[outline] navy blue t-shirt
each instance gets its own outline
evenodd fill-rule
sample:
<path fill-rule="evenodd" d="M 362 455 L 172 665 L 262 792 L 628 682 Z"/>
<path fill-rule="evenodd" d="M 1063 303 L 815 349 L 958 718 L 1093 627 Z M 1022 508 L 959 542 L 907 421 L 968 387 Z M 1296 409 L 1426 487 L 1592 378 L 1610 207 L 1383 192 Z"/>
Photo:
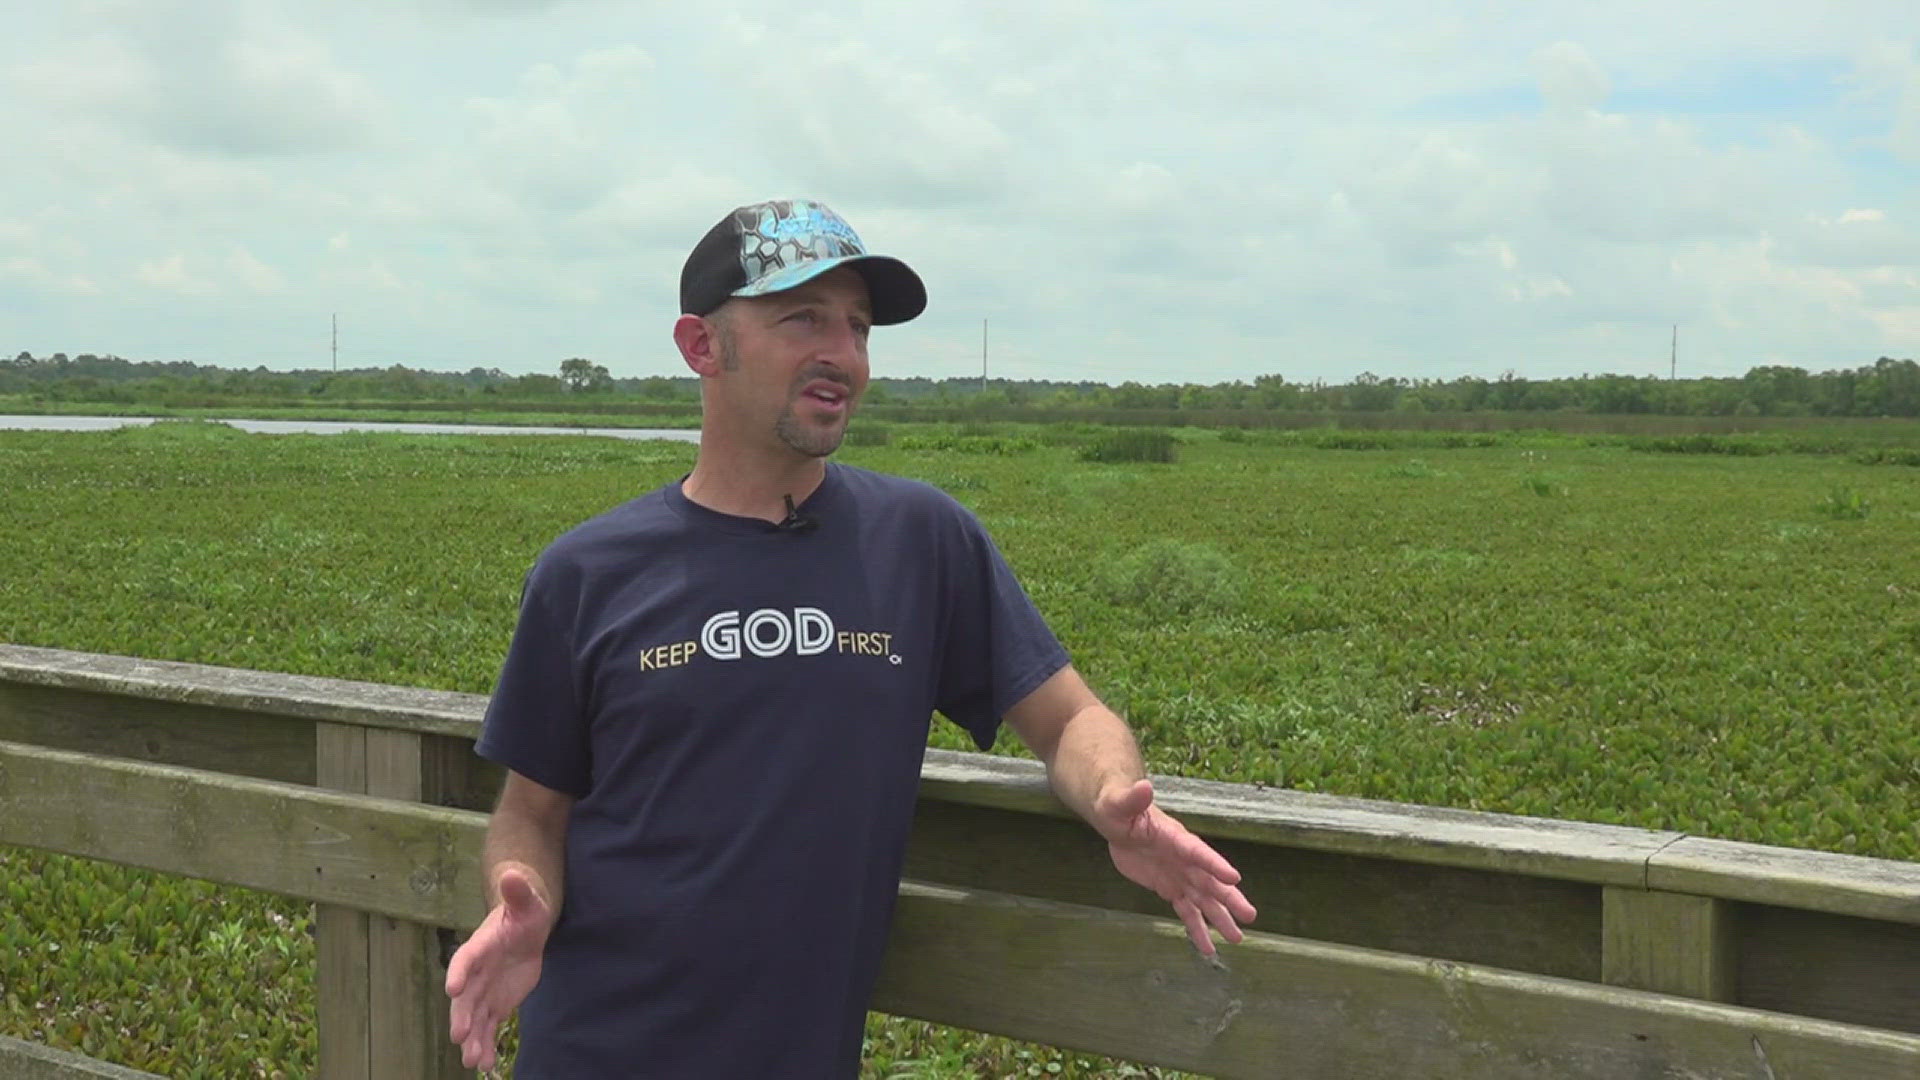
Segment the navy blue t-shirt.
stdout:
<path fill-rule="evenodd" d="M 571 530 L 541 554 L 528 578 L 517 629 L 485 717 L 478 754 L 576 799 L 567 831 L 563 902 L 538 985 L 522 1006 L 516 1075 L 525 1080 L 592 1077 L 843 1078 L 856 1075 L 864 1018 L 888 931 L 932 712 L 940 711 L 990 748 L 1002 714 L 1067 663 L 1066 656 L 979 523 L 950 497 L 927 485 L 830 463 L 823 483 L 801 508 L 819 527 L 804 535 L 707 509 L 685 498 L 677 481 Z"/>

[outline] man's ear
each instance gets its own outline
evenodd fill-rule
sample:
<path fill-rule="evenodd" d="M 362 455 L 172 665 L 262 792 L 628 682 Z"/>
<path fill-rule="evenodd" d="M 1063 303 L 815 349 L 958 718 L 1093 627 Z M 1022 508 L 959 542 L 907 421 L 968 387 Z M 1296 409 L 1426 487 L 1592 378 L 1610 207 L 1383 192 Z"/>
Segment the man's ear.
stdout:
<path fill-rule="evenodd" d="M 682 314 L 673 326 L 673 338 L 687 366 L 696 374 L 703 377 L 712 377 L 720 372 L 722 365 L 720 341 L 715 329 L 708 319 L 692 314 Z"/>

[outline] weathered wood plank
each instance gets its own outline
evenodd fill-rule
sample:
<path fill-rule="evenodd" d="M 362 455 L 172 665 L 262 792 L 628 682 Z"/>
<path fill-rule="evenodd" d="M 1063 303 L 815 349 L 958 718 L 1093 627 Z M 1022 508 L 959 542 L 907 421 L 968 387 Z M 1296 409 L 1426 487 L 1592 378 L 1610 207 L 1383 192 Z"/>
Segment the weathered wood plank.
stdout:
<path fill-rule="evenodd" d="M 910 884 L 904 886 L 880 1007 L 946 1022 L 1227 1076 L 1260 1075 L 1478 1077 L 1691 1075 L 1702 1078 L 1760 1075 L 1760 1060 L 1778 1076 L 1903 1076 L 1920 1069 L 1920 1037 L 1343 946 L 1261 935 L 1225 951 L 1222 968 L 1198 961 L 1171 920 L 995 894 Z M 481 814 L 0 743 L 0 843 L 20 843 L 382 910 L 399 917 L 464 928 L 482 917 L 476 872 L 486 819 Z M 227 827 L 214 844 L 209 822 Z"/>
<path fill-rule="evenodd" d="M 431 927 L 377 915 L 368 919 L 369 958 L 364 1006 L 369 1016 L 369 1052 L 379 1074 L 448 1080 L 472 1075 L 460 1065 L 457 1050 L 447 1036 L 449 1003 L 444 991 L 445 969 L 440 963 L 437 932 Z M 410 731 L 363 728 L 366 746 L 366 793 L 411 801 L 432 801 L 437 793 L 428 789 L 426 737 Z"/>
<path fill-rule="evenodd" d="M 315 909 L 318 1076 L 322 1080 L 374 1080 L 372 1029 L 374 1018 L 368 993 L 372 959 L 372 937 L 368 913 L 340 905 L 318 904 Z M 365 793 L 368 775 L 367 729 L 350 724 L 318 723 L 314 725 L 315 774 L 318 785 L 347 793 Z"/>
<path fill-rule="evenodd" d="M 479 813 L 191 770 L 0 742 L 0 843 L 30 846 L 356 908 L 437 926 L 471 929 L 483 916 L 478 860 L 487 818 Z"/>
<path fill-rule="evenodd" d="M 7 1080 L 162 1080 L 159 1075 L 112 1064 L 78 1054 L 59 1050 L 0 1035 L 0 1078 Z"/>
<path fill-rule="evenodd" d="M 1752 1080 L 1765 1077 L 1920 1077 L 1920 1038 L 1649 993 L 1257 934 L 1210 965 L 1194 954 L 1176 923 L 1070 905 L 907 882 L 875 1007 L 885 1011 L 1230 1078 L 1290 1076 L 1335 1080 L 1417 1077 L 1427 1080 L 1511 1080 L 1687 1077 L 1691 1080 Z"/>
<path fill-rule="evenodd" d="M 1159 801 L 1197 833 L 1270 845 L 1597 883 L 1646 888 L 1646 859 L 1683 835 L 1678 833 L 1402 804 L 1209 781 L 1155 777 Z M 922 797 L 1050 816 L 1067 815 L 1047 788 L 1042 766 L 1029 760 L 930 750 L 923 770 Z"/>
<path fill-rule="evenodd" d="M 356 725 L 336 723 L 316 723 L 313 727 L 313 754 L 315 762 L 315 776 L 317 785 L 328 789 L 352 793 L 366 793 L 369 771 L 367 729 Z"/>
<path fill-rule="evenodd" d="M 295 717 L 277 722 L 260 714 L 202 704 L 106 694 L 84 689 L 0 682 L 0 739 L 80 752 L 105 754 L 308 785 L 314 782 L 313 724 Z"/>
<path fill-rule="evenodd" d="M 1163 802 L 1204 836 L 1275 846 L 1636 888 L 1650 888 L 1920 924 L 1920 865 L 1684 838 L 1675 833 L 1406 805 L 1202 781 L 1158 780 Z M 167 719 L 258 714 L 432 734 L 468 744 L 477 736 L 486 699 L 473 695 L 0 644 L 0 738 L 148 758 L 165 757 Z M 1059 817 L 1066 813 L 1048 792 L 1038 764 L 1026 760 L 935 750 L 928 753 L 922 789 L 925 799 Z M 463 766 L 448 756 L 442 766 L 460 781 L 444 785 L 446 802 L 485 810 L 499 786 L 499 770 L 476 760 Z M 209 757 L 234 742 L 208 733 L 193 736 L 167 761 L 245 774 L 249 769 Z M 121 701 L 49 710 L 41 693 L 63 688 L 77 695 Z M 271 778 L 305 781 L 297 763 L 273 768 Z M 168 704 L 210 709 L 209 713 L 163 713 Z M 150 717 L 151 728 L 128 728 L 140 716 Z"/>
<path fill-rule="evenodd" d="M 1731 903 L 1712 898 L 1606 886 L 1603 901 L 1603 982 L 1610 985 L 1720 1002 L 1734 1002 L 1737 968 Z"/>
<path fill-rule="evenodd" d="M 370 938 L 369 915 L 351 908 L 321 903 L 315 906 L 316 1021 L 319 1080 L 372 1080 L 374 1074 L 370 1047 L 372 1018 L 366 993 L 369 978 Z"/>
<path fill-rule="evenodd" d="M 1776 906 L 1920 925 L 1920 864 L 1687 836 L 1669 846 L 1649 861 L 1648 887 Z"/>
<path fill-rule="evenodd" d="M 333 720 L 357 726 L 422 733 L 430 753 L 436 804 L 489 810 L 504 778 L 499 767 L 471 753 L 486 698 L 399 687 L 0 644 L 0 741 L 9 741 L 304 784 L 315 784 L 313 722 Z"/>
<path fill-rule="evenodd" d="M 369 916 L 370 965 L 367 978 L 365 1010 L 368 1015 L 370 1052 L 375 1076 L 402 1076 L 414 1078 L 472 1077 L 473 1071 L 462 1068 L 457 1047 L 448 1038 L 447 998 L 444 990 L 445 968 L 440 964 L 438 941 L 432 928 L 379 915 Z M 329 1037 L 323 1024 L 322 1038 Z"/>
<path fill-rule="evenodd" d="M 420 732 L 476 737 L 486 701 L 484 696 L 373 683 L 33 647 L 0 643 L 0 683 L 62 687 L 102 694 L 203 705 L 267 715 L 342 722 Z"/>
<path fill-rule="evenodd" d="M 1920 927 L 1760 905 L 1737 905 L 1737 947 L 1741 957 L 1736 1001 L 1748 1006 L 1920 1034 Z"/>
<path fill-rule="evenodd" d="M 1255 928 L 1268 932 L 1591 981 L 1601 978 L 1601 888 L 1577 882 L 1215 839 L 1215 845 L 1243 874 L 1242 888 L 1261 911 Z M 1164 915 L 1167 906 L 1157 896 L 1129 882 L 1113 869 L 1103 842 L 1083 822 L 923 798 L 917 810 L 905 871 L 909 878 L 1152 915 Z"/>
<path fill-rule="evenodd" d="M 446 735 L 422 735 L 422 789 L 432 794 L 422 799 L 435 804 L 490 812 L 497 802 L 506 773 L 500 766 L 474 754 L 472 738 Z"/>

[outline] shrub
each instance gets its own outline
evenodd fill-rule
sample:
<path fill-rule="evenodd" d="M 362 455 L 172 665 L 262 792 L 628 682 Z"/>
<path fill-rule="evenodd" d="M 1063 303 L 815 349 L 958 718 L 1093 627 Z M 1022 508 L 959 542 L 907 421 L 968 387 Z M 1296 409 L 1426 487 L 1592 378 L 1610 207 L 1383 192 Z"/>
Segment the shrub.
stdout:
<path fill-rule="evenodd" d="M 1044 426 L 1039 429 L 1037 435 L 1038 440 L 1042 445 L 1050 447 L 1081 447 L 1086 445 L 1104 431 L 1101 427 L 1084 423 L 1056 422 Z"/>
<path fill-rule="evenodd" d="M 896 445 L 899 449 L 999 456 L 1007 456 L 1037 449 L 1039 444 L 1032 439 L 997 436 L 971 436 L 947 434 L 929 435 L 903 435 Z"/>
<path fill-rule="evenodd" d="M 1164 539 L 1148 543 L 1120 559 L 1108 563 L 1096 579 L 1097 590 L 1106 600 L 1158 619 L 1188 617 L 1204 612 L 1223 612 L 1237 606 L 1245 580 L 1229 559 L 1211 546 Z"/>
<path fill-rule="evenodd" d="M 1650 452 L 1688 454 L 1712 454 L 1734 456 L 1758 456 L 1783 452 L 1786 448 L 1782 440 L 1759 437 L 1745 437 L 1708 434 L 1691 434 L 1678 436 L 1630 438 L 1625 443 L 1631 449 Z"/>
<path fill-rule="evenodd" d="M 1405 463 L 1387 467 L 1384 471 L 1384 475 L 1389 478 L 1420 479 L 1429 479 L 1444 475 L 1422 459 L 1413 459 Z"/>
<path fill-rule="evenodd" d="M 1853 460 L 1862 464 L 1882 464 L 1920 467 L 1920 450 L 1885 448 L 1858 451 L 1853 456 Z"/>
<path fill-rule="evenodd" d="M 1860 520 L 1867 517 L 1871 509 L 1871 504 L 1858 493 L 1843 485 L 1835 488 L 1815 506 L 1816 513 L 1835 520 Z"/>
<path fill-rule="evenodd" d="M 1531 473 L 1522 480 L 1526 487 L 1536 495 L 1542 497 L 1564 497 L 1570 494 L 1570 489 L 1560 478 L 1547 474 Z"/>
<path fill-rule="evenodd" d="M 1273 437 L 1280 445 L 1301 446 L 1316 449 L 1366 451 L 1400 449 L 1461 449 L 1494 447 L 1516 441 L 1512 435 L 1499 433 L 1382 429 L 1365 430 L 1325 427 L 1277 432 Z"/>
<path fill-rule="evenodd" d="M 1175 460 L 1175 437 L 1169 432 L 1141 429 L 1124 429 L 1104 434 L 1081 450 L 1080 459 L 1084 461 L 1103 462 L 1147 462 L 1170 463 Z"/>
<path fill-rule="evenodd" d="M 891 429 L 881 424 L 868 422 L 849 426 L 845 435 L 844 442 L 851 446 L 887 446 L 891 441 Z"/>

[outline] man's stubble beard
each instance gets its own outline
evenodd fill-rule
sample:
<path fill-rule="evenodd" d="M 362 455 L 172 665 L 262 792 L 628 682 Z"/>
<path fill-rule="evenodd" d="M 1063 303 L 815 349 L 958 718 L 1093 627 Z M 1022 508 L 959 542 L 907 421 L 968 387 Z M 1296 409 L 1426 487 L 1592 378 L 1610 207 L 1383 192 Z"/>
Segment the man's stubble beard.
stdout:
<path fill-rule="evenodd" d="M 835 452 L 844 439 L 846 422 L 823 429 L 804 424 L 795 414 L 794 407 L 797 403 L 796 397 L 790 399 L 786 409 L 775 424 L 775 435 L 797 452 L 810 457 L 823 458 Z M 852 405 L 850 397 L 846 419 L 851 420 Z"/>
<path fill-rule="evenodd" d="M 803 455 L 822 459 L 835 452 L 843 441 L 847 424 L 851 419 L 854 408 L 850 384 L 836 379 L 849 393 L 846 422 L 822 430 L 803 424 L 794 412 L 799 398 L 798 389 L 813 378 L 819 377 L 819 372 L 803 372 L 790 389 L 786 408 L 775 423 L 774 432 L 785 445 Z M 731 334 L 723 329 L 717 334 L 722 368 L 729 371 L 739 370 L 739 359 Z"/>

